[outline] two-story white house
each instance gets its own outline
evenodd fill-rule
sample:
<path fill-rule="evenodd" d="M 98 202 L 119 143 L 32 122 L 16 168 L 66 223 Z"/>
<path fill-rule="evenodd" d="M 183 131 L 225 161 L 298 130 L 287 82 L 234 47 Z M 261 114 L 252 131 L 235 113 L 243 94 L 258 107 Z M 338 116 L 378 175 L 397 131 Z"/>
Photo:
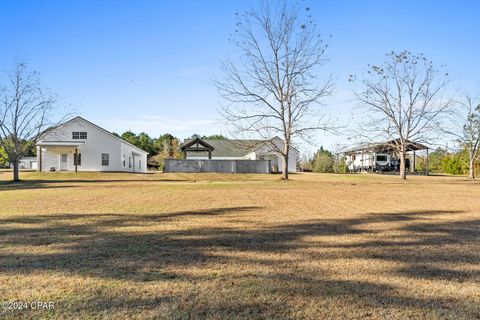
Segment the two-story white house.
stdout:
<path fill-rule="evenodd" d="M 43 134 L 37 144 L 37 168 L 41 171 L 110 171 L 144 173 L 147 171 L 147 157 L 148 153 L 104 129 L 78 116 L 68 121 L 48 130 Z"/>

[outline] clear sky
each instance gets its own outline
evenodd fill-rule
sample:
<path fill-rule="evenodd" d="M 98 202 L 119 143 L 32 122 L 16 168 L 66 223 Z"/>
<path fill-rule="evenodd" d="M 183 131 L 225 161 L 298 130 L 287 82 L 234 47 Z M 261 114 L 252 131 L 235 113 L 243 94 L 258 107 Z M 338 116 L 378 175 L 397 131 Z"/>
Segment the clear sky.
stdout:
<path fill-rule="evenodd" d="M 113 0 L 91 1 L 42 1 L 2 0 L 0 4 L 0 72 L 7 71 L 16 57 L 26 58 L 31 68 L 40 72 L 43 83 L 58 93 L 64 105 L 71 105 L 72 110 L 111 131 L 121 132 L 130 129 L 136 132 L 144 131 L 154 136 L 167 132 L 183 138 L 195 133 L 204 134 L 222 133 L 226 130 L 217 122 L 220 99 L 210 79 L 215 75 L 220 75 L 219 62 L 230 49 L 227 39 L 234 28 L 234 14 L 255 5 L 255 1 L 240 0 L 166 1 L 125 1 Z M 336 94 L 327 101 L 330 109 L 344 123 L 349 123 L 359 116 L 351 97 L 352 88 L 347 79 L 349 74 L 360 74 L 367 63 L 381 63 L 386 52 L 405 49 L 423 53 L 437 64 L 447 64 L 449 71 L 456 78 L 455 88 L 480 93 L 480 1 L 388 1 L 380 0 L 320 1 L 306 1 L 329 45 L 328 58 L 325 75 L 332 73 L 336 80 Z M 328 147 L 338 141 L 346 141 L 346 137 L 335 137 L 319 134 L 318 143 Z"/>

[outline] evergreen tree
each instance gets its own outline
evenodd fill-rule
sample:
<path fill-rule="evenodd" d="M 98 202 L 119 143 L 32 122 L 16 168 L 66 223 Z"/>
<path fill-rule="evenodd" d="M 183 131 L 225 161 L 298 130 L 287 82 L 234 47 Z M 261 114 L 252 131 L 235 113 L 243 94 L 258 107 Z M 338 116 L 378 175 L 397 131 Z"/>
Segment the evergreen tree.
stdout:
<path fill-rule="evenodd" d="M 140 147 L 140 143 L 137 135 L 131 131 L 130 130 L 125 132 L 121 135 L 121 137 L 122 139 L 138 147 Z"/>
<path fill-rule="evenodd" d="M 314 154 L 312 161 L 312 171 L 315 172 L 319 172 L 323 173 L 332 172 L 334 171 L 334 157 L 332 153 L 321 146 L 319 150 Z"/>
<path fill-rule="evenodd" d="M 147 134 L 143 132 L 138 135 L 138 147 L 152 155 L 155 153 L 154 142 L 152 138 Z"/>

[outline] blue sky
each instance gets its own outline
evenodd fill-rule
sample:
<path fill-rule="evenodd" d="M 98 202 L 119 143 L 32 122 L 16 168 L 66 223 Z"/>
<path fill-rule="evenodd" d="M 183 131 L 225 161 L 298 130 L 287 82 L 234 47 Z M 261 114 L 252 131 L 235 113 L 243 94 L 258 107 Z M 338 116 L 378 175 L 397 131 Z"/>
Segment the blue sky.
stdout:
<path fill-rule="evenodd" d="M 71 105 L 72 110 L 109 130 L 119 132 L 129 129 L 137 132 L 144 131 L 153 136 L 168 132 L 183 138 L 195 133 L 206 134 L 226 132 L 217 121 L 220 99 L 211 82 L 212 76 L 219 75 L 219 61 L 231 50 L 227 38 L 234 28 L 234 14 L 255 5 L 256 1 L 237 0 L 179 1 L 40 1 L 2 0 L 0 4 L 0 72 L 7 71 L 16 57 L 26 57 L 31 68 L 41 72 L 42 81 L 60 95 L 62 105 Z M 360 74 L 367 63 L 381 63 L 386 52 L 405 49 L 423 53 L 437 64 L 445 63 L 456 80 L 453 88 L 480 93 L 480 36 L 479 1 L 338 1 L 306 1 L 329 44 L 328 56 L 329 62 L 325 68 L 325 75 L 332 74 L 336 80 L 336 94 L 328 100 L 328 108 L 337 115 L 342 123 L 349 123 L 360 116 L 351 97 L 352 84 L 347 82 L 348 74 Z M 346 141 L 346 137 L 332 137 L 319 133 L 317 143 L 329 146 L 336 142 Z"/>

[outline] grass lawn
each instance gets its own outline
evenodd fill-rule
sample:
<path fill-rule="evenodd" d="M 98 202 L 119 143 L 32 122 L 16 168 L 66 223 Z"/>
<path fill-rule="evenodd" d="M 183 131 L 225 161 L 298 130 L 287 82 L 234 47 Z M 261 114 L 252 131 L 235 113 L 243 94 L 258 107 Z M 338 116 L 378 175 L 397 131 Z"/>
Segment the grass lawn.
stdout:
<path fill-rule="evenodd" d="M 0 309 L 0 318 L 132 319 L 139 318 L 196 319 L 200 318 L 233 319 L 478 319 L 480 315 L 480 184 L 457 177 L 412 177 L 405 183 L 394 176 L 295 174 L 290 182 L 281 182 L 278 175 L 156 174 L 84 173 L 23 173 L 24 182 L 17 184 L 6 183 L 12 174 L 3 170 L 0 174 L 0 301 L 51 301 L 56 304 L 53 310 L 16 310 Z"/>

